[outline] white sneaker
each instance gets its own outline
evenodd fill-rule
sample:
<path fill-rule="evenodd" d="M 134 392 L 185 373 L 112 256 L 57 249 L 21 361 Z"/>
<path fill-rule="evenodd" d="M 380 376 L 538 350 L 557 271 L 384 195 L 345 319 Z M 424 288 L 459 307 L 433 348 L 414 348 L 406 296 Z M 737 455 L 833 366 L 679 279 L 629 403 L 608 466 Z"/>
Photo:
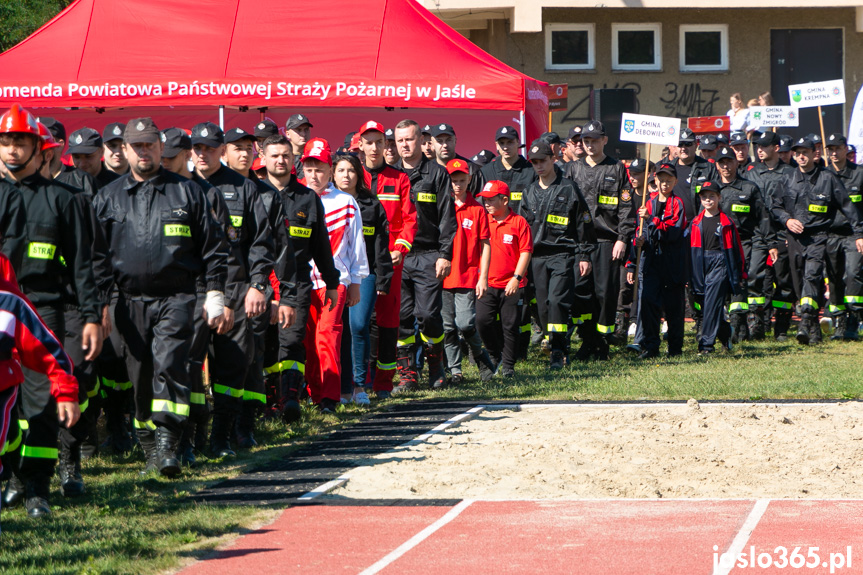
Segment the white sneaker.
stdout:
<path fill-rule="evenodd" d="M 636 334 L 637 330 L 637 324 L 633 323 L 629 325 L 628 332 L 628 336 L 633 338 Z"/>
<path fill-rule="evenodd" d="M 661 327 L 660 331 L 663 335 L 667 333 L 668 329 L 667 321 L 663 321 L 661 325 Z"/>
<path fill-rule="evenodd" d="M 371 402 L 366 392 L 361 389 L 363 388 L 358 388 L 354 390 L 352 398 L 352 402 L 357 405 L 362 406 L 369 406 Z"/>

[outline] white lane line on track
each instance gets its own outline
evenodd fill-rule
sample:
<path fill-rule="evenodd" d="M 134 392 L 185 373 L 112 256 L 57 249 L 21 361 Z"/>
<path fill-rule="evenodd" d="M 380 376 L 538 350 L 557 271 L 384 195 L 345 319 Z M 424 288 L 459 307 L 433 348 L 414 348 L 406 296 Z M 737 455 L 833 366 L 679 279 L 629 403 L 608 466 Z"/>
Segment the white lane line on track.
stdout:
<path fill-rule="evenodd" d="M 298 498 L 297 502 L 308 502 L 345 484 L 349 479 L 349 474 L 343 474 L 343 475 L 334 480 L 325 483 L 310 491 Z"/>
<path fill-rule="evenodd" d="M 485 410 L 485 406 L 476 406 L 461 414 L 457 415 L 445 422 L 433 428 L 427 432 L 407 442 L 396 447 L 395 449 L 399 449 L 414 446 L 423 443 L 433 436 L 453 426 L 457 425 L 474 418 L 480 413 Z M 308 492 L 297 499 L 297 503 L 309 502 L 345 484 L 350 478 L 350 470 L 336 479 L 325 483 Z"/>
<path fill-rule="evenodd" d="M 474 502 L 471 500 L 464 500 L 451 509 L 443 516 L 435 522 L 421 531 L 377 562 L 360 573 L 360 575 L 373 575 L 379 572 L 425 540 L 441 528 L 450 522 L 469 506 Z"/>
<path fill-rule="evenodd" d="M 742 551 L 760 520 L 766 511 L 770 501 L 769 499 L 759 499 L 756 502 L 745 521 L 726 553 L 736 559 L 727 567 L 719 565 L 714 568 L 713 575 L 728 575 L 737 563 L 736 558 L 738 553 Z"/>

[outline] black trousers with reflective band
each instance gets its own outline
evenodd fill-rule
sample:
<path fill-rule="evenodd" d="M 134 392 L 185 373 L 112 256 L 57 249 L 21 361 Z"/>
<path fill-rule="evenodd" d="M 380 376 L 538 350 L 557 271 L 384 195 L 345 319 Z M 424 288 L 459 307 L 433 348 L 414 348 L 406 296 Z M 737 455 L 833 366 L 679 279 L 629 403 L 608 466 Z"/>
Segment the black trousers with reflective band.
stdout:
<path fill-rule="evenodd" d="M 84 323 L 78 310 L 66 310 L 65 315 L 65 330 L 64 349 L 74 363 L 74 374 L 79 384 L 79 404 L 81 411 L 81 418 L 70 430 L 60 426 L 60 440 L 62 445 L 73 449 L 86 439 L 89 431 L 94 428 L 95 423 L 100 414 L 102 400 L 100 392 L 101 384 L 96 372 L 97 362 L 84 361 L 85 353 L 81 347 Z M 98 443 L 98 438 L 93 438 L 94 443 Z"/>
<path fill-rule="evenodd" d="M 799 303 L 801 312 L 809 311 L 817 313 L 823 304 L 824 284 L 826 269 L 826 253 L 828 236 L 824 234 L 794 236 L 789 233 L 788 238 L 788 246 L 792 272 L 792 278 L 795 284 L 795 290 L 800 296 Z"/>
<path fill-rule="evenodd" d="M 169 298 L 153 299 L 127 299 L 121 294 L 116 310 L 116 326 L 123 338 L 125 344 L 127 369 L 134 388 L 135 416 L 137 426 L 147 421 L 158 427 L 165 427 L 179 434 L 190 413 L 191 395 L 191 384 L 188 369 L 195 329 L 194 318 L 196 303 L 196 294 L 178 294 Z"/>
<path fill-rule="evenodd" d="M 442 313 L 442 281 L 437 279 L 435 275 L 436 262 L 439 256 L 437 252 L 410 253 L 405 257 L 401 281 L 400 325 L 399 341 L 409 341 L 415 335 L 415 321 L 418 325 L 422 340 L 431 343 L 443 342 L 444 332 Z"/>
<path fill-rule="evenodd" d="M 291 327 L 279 330 L 279 353 L 280 371 L 295 370 L 305 373 L 306 353 L 304 344 L 311 300 L 312 283 L 303 281 L 297 284 L 297 304 L 295 321 Z"/>
<path fill-rule="evenodd" d="M 830 293 L 828 310 L 833 316 L 847 311 L 856 311 L 863 310 L 863 256 L 857 251 L 854 236 L 847 236 L 829 235 L 826 253 L 827 259 L 827 273 L 830 283 Z"/>
<path fill-rule="evenodd" d="M 567 253 L 533 256 L 531 263 L 540 321 L 544 334 L 548 336 L 553 351 L 566 351 L 566 338 L 570 322 L 570 314 L 574 299 L 575 287 L 574 269 L 575 261 L 574 255 Z"/>

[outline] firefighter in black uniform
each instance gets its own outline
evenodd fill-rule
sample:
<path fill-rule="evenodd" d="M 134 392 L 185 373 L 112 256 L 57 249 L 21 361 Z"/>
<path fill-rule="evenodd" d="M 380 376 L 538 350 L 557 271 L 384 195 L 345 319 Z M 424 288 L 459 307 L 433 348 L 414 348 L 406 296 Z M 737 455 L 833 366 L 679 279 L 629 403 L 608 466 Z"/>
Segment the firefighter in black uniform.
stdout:
<path fill-rule="evenodd" d="M 735 132 L 730 135 L 730 141 L 729 145 L 738 161 L 738 175 L 745 178 L 745 174 L 749 169 L 752 164 L 750 153 L 750 142 L 745 132 Z"/>
<path fill-rule="evenodd" d="M 597 242 L 589 207 L 575 184 L 556 169 L 552 148 L 547 142 L 537 139 L 530 145 L 528 157 L 539 178 L 524 192 L 519 212 L 531 226 L 534 247 L 531 264 L 540 318 L 551 347 L 550 369 L 561 369 L 564 364 L 564 353 L 574 292 L 576 261 L 581 278 L 591 273 L 591 254 Z"/>
<path fill-rule="evenodd" d="M 837 210 L 841 210 L 851 226 L 855 248 L 863 254 L 863 223 L 856 208 L 838 177 L 828 170 L 818 167 L 815 162 L 815 144 L 806 136 L 795 141 L 792 149 L 799 170 L 789 177 L 787 186 L 782 195 L 774 201 L 772 208 L 774 215 L 788 230 L 788 241 L 794 279 L 800 295 L 799 309 L 801 320 L 798 326 L 797 339 L 802 345 L 821 342 L 821 333 L 818 317 L 822 295 L 829 232 Z"/>
<path fill-rule="evenodd" d="M 220 159 L 224 153 L 224 134 L 217 124 L 206 122 L 193 126 L 191 138 L 196 169 L 193 180 L 200 179 L 219 189 L 227 205 L 229 220 L 225 234 L 231 249 L 231 255 L 228 259 L 228 280 L 225 291 L 225 315 L 227 331 L 214 333 L 210 341 L 209 368 L 214 400 L 210 442 L 211 451 L 221 457 L 235 455 L 230 446 L 230 437 L 235 424 L 242 411 L 245 383 L 249 367 L 248 357 L 254 357 L 254 345 L 250 319 L 259 316 L 268 310 L 266 295 L 268 279 L 273 267 L 274 248 L 269 220 L 254 183 L 221 163 Z"/>
<path fill-rule="evenodd" d="M 116 309 L 116 324 L 125 344 L 127 367 L 134 387 L 135 405 L 134 423 L 139 441 L 147 458 L 146 471 L 157 470 L 166 477 L 180 473 L 177 447 L 192 401 L 188 368 L 194 331 L 197 277 L 203 274 L 206 278 L 207 300 L 204 306 L 208 324 L 214 329 L 225 328 L 225 284 L 229 248 L 222 229 L 214 219 L 204 192 L 199 185 L 161 168 L 162 141 L 160 132 L 149 117 L 129 121 L 124 134 L 123 150 L 130 163 L 130 172 L 98 192 L 94 207 L 109 246 L 114 277 L 120 293 Z"/>
<path fill-rule="evenodd" d="M 58 472 L 61 492 L 65 497 L 75 497 L 84 493 L 84 485 L 81 469 L 82 455 L 91 456 L 98 450 L 98 437 L 97 422 L 101 407 L 100 386 L 96 371 L 96 362 L 85 360 L 85 352 L 81 349 L 84 320 L 80 313 L 74 288 L 67 280 L 64 301 L 64 318 L 66 331 L 63 344 L 74 364 L 74 374 L 79 384 L 79 405 L 81 416 L 76 424 L 69 429 L 61 428 Z M 52 168 L 61 150 L 60 144 L 55 142 L 52 134 L 43 124 L 39 123 L 42 144 L 43 164 L 40 173 L 46 180 L 53 180 L 67 188 L 75 197 L 80 206 L 87 228 L 87 233 L 93 240 L 91 247 L 94 261 L 105 261 L 107 256 L 104 239 L 92 208 L 92 202 L 96 181 L 88 174 L 76 169 L 66 172 L 58 168 L 56 179 Z M 103 332 L 106 336 L 110 331 L 110 323 L 107 319 L 107 294 L 100 294 L 103 304 L 101 308 L 103 315 Z M 109 275 L 104 281 L 99 283 L 110 283 Z"/>
<path fill-rule="evenodd" d="M 70 135 L 68 152 L 72 157 L 73 165 L 77 168 L 88 173 L 95 178 L 99 188 L 103 187 L 116 180 L 119 176 L 105 166 L 102 160 L 103 150 L 102 138 L 97 131 L 91 128 L 86 127 L 75 131 Z"/>
<path fill-rule="evenodd" d="M 484 149 L 471 157 L 471 161 L 481 167 L 481 169 L 483 168 L 497 157 L 495 155 L 491 150 Z"/>
<path fill-rule="evenodd" d="M 421 339 L 428 347 L 429 384 L 434 390 L 446 386 L 444 346 L 443 341 L 445 336 L 442 315 L 442 281 L 450 273 L 454 237 L 457 227 L 451 182 L 448 172 L 438 164 L 425 157 L 418 145 L 410 149 L 399 147 L 400 159 L 395 167 L 408 175 L 411 185 L 410 197 L 416 208 L 417 230 L 410 253 L 405 256 L 402 278 L 398 359 L 408 358 L 409 367 L 416 371 L 416 365 L 410 365 L 415 356 L 414 346 L 408 343 L 414 336 L 417 323 Z M 411 128 L 418 133 L 420 129 L 416 122 L 405 120 L 396 125 L 396 131 Z M 451 128 L 441 129 L 442 125 L 434 128 L 433 135 L 445 142 L 450 142 L 443 137 L 451 134 Z M 451 146 L 454 152 L 455 138 L 453 134 Z"/>
<path fill-rule="evenodd" d="M 860 313 L 863 308 L 863 260 L 855 245 L 852 228 L 841 212 L 837 212 L 828 240 L 827 255 L 827 269 L 830 285 L 830 299 L 828 309 L 835 320 L 835 330 L 831 339 L 858 339 L 857 332 Z M 847 161 L 848 148 L 845 136 L 836 132 L 827 137 L 826 146 L 828 169 L 837 176 L 845 188 L 851 201 L 861 218 L 863 218 L 863 170 L 856 165 Z"/>
<path fill-rule="evenodd" d="M 777 340 L 784 341 L 791 322 L 793 307 L 796 300 L 791 274 L 785 227 L 773 217 L 772 205 L 786 185 L 787 176 L 794 174 L 795 169 L 780 159 L 781 137 L 772 131 L 768 131 L 753 139 L 759 161 L 751 164 L 744 177 L 753 182 L 761 189 L 765 204 L 768 209 L 774 242 L 769 247 L 769 252 L 773 262 L 772 266 L 768 266 L 764 284 L 769 303 L 766 312 L 772 311 L 775 317 L 774 336 Z M 769 320 L 765 320 L 765 327 L 769 326 Z"/>
<path fill-rule="evenodd" d="M 310 131 L 313 126 L 308 117 L 300 113 L 291 115 L 286 123 L 285 130 L 285 134 L 292 146 L 292 152 L 294 157 L 293 166 L 299 178 L 303 176 L 303 170 L 302 156 L 305 145 L 311 137 Z"/>
<path fill-rule="evenodd" d="M 620 271 L 620 288 L 617 311 L 615 318 L 614 340 L 616 345 L 625 345 L 628 340 L 629 325 L 636 316 L 637 308 L 637 303 L 634 297 L 634 286 L 627 281 L 628 271 L 624 264 Z M 630 218 L 634 230 L 638 222 L 637 210 L 642 204 L 642 199 L 645 188 L 644 184 L 645 178 L 651 177 L 655 167 L 653 163 L 637 157 L 630 164 L 628 168 L 628 183 L 621 192 L 621 200 L 632 203 L 633 209 Z"/>
<path fill-rule="evenodd" d="M 90 390 L 88 399 L 90 412 L 83 411 L 81 420 L 91 426 L 81 446 L 81 456 L 86 459 L 98 450 L 95 424 L 101 407 L 106 416 L 106 428 L 108 435 L 104 446 L 111 447 L 116 454 L 127 454 L 133 447 L 126 418 L 131 401 L 131 386 L 122 355 L 122 341 L 116 330 L 108 329 L 109 337 L 103 341 L 102 351 L 97 359 L 98 391 Z M 93 176 L 73 166 L 67 166 L 61 162 L 62 150 L 66 140 L 66 127 L 54 118 L 44 117 L 39 120 L 49 130 L 59 147 L 50 162 L 50 173 L 56 181 L 66 184 L 81 192 L 88 200 L 89 209 L 100 186 Z M 110 295 L 110 301 L 108 319 L 110 323 L 103 322 L 103 328 L 112 325 L 117 298 L 117 293 L 115 288 Z M 80 328 L 74 329 L 74 324 L 69 323 L 71 314 L 67 313 L 67 333 L 80 334 Z M 80 315 L 76 313 L 74 323 L 80 323 Z M 76 368 L 81 366 L 80 361 L 73 357 Z M 93 226 L 94 233 L 101 233 L 98 226 Z"/>
<path fill-rule="evenodd" d="M 80 339 L 85 359 L 92 362 L 99 355 L 102 345 L 102 307 L 92 267 L 91 240 L 80 204 L 68 188 L 45 179 L 40 173 L 44 159 L 41 150 L 43 144 L 35 117 L 15 104 L 0 120 L 0 158 L 6 170 L 6 184 L 16 187 L 25 207 L 26 219 L 26 250 L 16 270 L 21 289 L 33 303 L 47 326 L 56 334 L 65 334 L 64 309 L 67 282 L 72 285 L 84 323 Z M 25 369 L 26 384 L 22 387 L 15 406 L 9 438 L 18 438 L 20 428 L 23 433 L 17 446 L 8 445 L 3 464 L 13 473 L 3 497 L 5 506 L 14 506 L 23 499 L 30 517 L 41 517 L 51 514 L 48 501 L 51 478 L 58 455 L 57 443 L 59 431 L 56 402 L 50 392 L 51 386 L 48 377 Z M 16 232 L 4 230 L 1 235 L 13 237 Z M 60 413 L 60 420 L 65 422 L 65 414 Z M 6 244 L 3 251 L 12 247 Z"/>
<path fill-rule="evenodd" d="M 505 182 L 510 190 L 510 208 L 517 214 L 524 190 L 536 181 L 537 177 L 532 165 L 518 152 L 521 147 L 518 130 L 511 126 L 503 126 L 498 129 L 495 135 L 496 147 L 499 155 L 482 167 L 483 178 L 486 182 L 496 180 Z M 524 292 L 524 297 L 529 305 L 521 305 L 522 315 L 520 327 L 520 338 L 519 355 L 525 358 L 530 344 L 531 332 L 531 324 L 530 319 L 531 309 L 535 309 L 535 294 L 533 284 L 530 278 Z"/>
<path fill-rule="evenodd" d="M 726 147 L 717 152 L 716 163 L 720 176 L 720 208 L 736 226 L 744 252 L 744 264 L 748 274 L 743 287 L 732 299 L 729 308 L 734 343 L 747 339 L 759 340 L 765 337 L 765 307 L 767 299 L 768 287 L 766 281 L 768 251 L 776 242 L 762 190 L 754 183 L 738 176 L 738 162 L 734 151 Z"/>
<path fill-rule="evenodd" d="M 619 161 L 606 155 L 604 151 L 607 139 L 603 125 L 598 121 L 591 121 L 582 128 L 582 142 L 587 155 L 566 165 L 565 176 L 577 184 L 579 190 L 589 206 L 598 243 L 591 253 L 592 271 L 590 275 L 576 278 L 576 300 L 573 306 L 573 321 L 578 327 L 583 343 L 575 358 L 585 360 L 592 356 L 602 360 L 608 359 L 608 346 L 614 331 L 618 297 L 620 289 L 620 268 L 624 261 L 635 232 L 635 212 L 631 194 L 623 195 L 628 183 L 625 166 Z"/>
<path fill-rule="evenodd" d="M 300 184 L 291 172 L 294 161 L 291 144 L 284 136 L 276 135 L 266 139 L 263 144 L 264 160 L 267 172 L 266 182 L 279 194 L 283 212 L 281 225 L 289 238 L 293 258 L 289 258 L 285 246 L 278 246 L 275 270 L 279 283 L 279 296 L 278 319 L 281 329 L 279 333 L 279 362 L 280 378 L 274 413 L 289 424 L 301 418 L 300 391 L 304 384 L 306 353 L 304 345 L 312 288 L 310 260 L 314 259 L 327 287 L 326 300 L 332 308 L 336 303 L 339 275 L 335 268 L 321 200 L 312 190 Z"/>

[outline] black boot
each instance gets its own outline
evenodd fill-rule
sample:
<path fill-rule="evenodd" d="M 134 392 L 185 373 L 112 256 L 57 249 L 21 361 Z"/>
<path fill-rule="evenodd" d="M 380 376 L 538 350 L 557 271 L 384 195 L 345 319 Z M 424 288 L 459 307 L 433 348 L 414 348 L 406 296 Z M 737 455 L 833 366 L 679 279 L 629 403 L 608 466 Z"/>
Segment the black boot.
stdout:
<path fill-rule="evenodd" d="M 233 418 L 226 414 L 214 413 L 211 426 L 210 449 L 214 457 L 235 457 L 236 453 L 231 449 L 229 439 L 233 422 Z"/>
<path fill-rule="evenodd" d="M 255 423 L 258 407 L 258 403 L 253 401 L 244 401 L 242 405 L 242 410 L 240 415 L 236 421 L 235 430 L 237 441 L 236 443 L 238 448 L 249 449 L 258 445 L 254 435 L 255 427 Z"/>
<path fill-rule="evenodd" d="M 303 374 L 297 370 L 290 369 L 282 372 L 280 382 L 280 396 L 277 403 L 277 413 L 285 423 L 289 424 L 300 420 L 301 416 L 301 409 L 299 396 L 303 381 Z"/>
<path fill-rule="evenodd" d="M 155 434 L 156 442 L 156 464 L 160 473 L 164 476 L 171 477 L 178 475 L 181 471 L 181 465 L 177 453 L 177 449 L 180 434 L 176 431 L 161 426 L 156 428 Z"/>
<path fill-rule="evenodd" d="M 859 338 L 858 332 L 859 326 L 859 321 L 858 312 L 850 311 L 848 314 L 844 337 L 845 341 L 857 341 Z"/>
<path fill-rule="evenodd" d="M 12 508 L 18 505 L 24 500 L 25 492 L 25 487 L 24 483 L 17 474 L 13 473 L 7 483 L 3 494 L 2 503 L 3 507 Z"/>
<path fill-rule="evenodd" d="M 60 488 L 61 494 L 65 497 L 76 497 L 84 494 L 85 488 L 83 479 L 81 473 L 81 446 L 79 445 L 71 448 L 61 443 L 58 465 L 58 474 L 60 482 Z"/>
<path fill-rule="evenodd" d="M 747 326 L 750 338 L 755 341 L 763 340 L 765 336 L 765 329 L 763 315 L 763 308 L 755 308 L 749 310 Z"/>
<path fill-rule="evenodd" d="M 427 356 L 428 369 L 429 373 L 429 385 L 431 389 L 443 389 L 447 384 L 446 375 L 444 369 L 444 352 L 442 341 L 430 346 Z"/>
<path fill-rule="evenodd" d="M 809 332 L 810 338 L 810 344 L 818 344 L 822 343 L 822 332 L 818 312 L 813 310 L 811 317 Z"/>
<path fill-rule="evenodd" d="M 748 333 L 746 319 L 746 314 L 742 313 L 732 313 L 730 316 L 730 323 L 734 331 L 733 332 L 732 340 L 735 344 L 748 339 Z"/>
<path fill-rule="evenodd" d="M 797 327 L 797 333 L 796 338 L 798 342 L 803 345 L 808 345 L 810 342 L 810 334 L 812 330 L 812 312 L 801 312 L 800 316 L 800 320 Z M 819 330 L 820 332 L 820 325 Z"/>
<path fill-rule="evenodd" d="M 195 433 L 195 422 L 190 418 L 185 423 L 178 446 L 178 451 L 182 465 L 188 467 L 192 468 L 198 465 L 194 451 L 193 440 Z"/>
<path fill-rule="evenodd" d="M 844 339 L 848 321 L 846 312 L 842 312 L 840 315 L 834 316 L 834 331 L 830 338 L 833 341 L 840 341 Z"/>
<path fill-rule="evenodd" d="M 777 309 L 775 312 L 774 338 L 778 341 L 786 341 L 787 337 L 787 332 L 791 324 L 792 315 L 791 310 L 783 309 Z"/>
<path fill-rule="evenodd" d="M 616 313 L 615 320 L 614 331 L 612 337 L 612 343 L 617 346 L 622 346 L 626 345 L 628 341 L 628 337 L 629 315 L 621 311 Z"/>
<path fill-rule="evenodd" d="M 405 391 L 413 391 L 419 388 L 415 359 L 415 354 L 412 346 L 400 346 L 397 350 L 397 369 L 399 377 L 399 382 L 393 391 L 393 395 Z"/>
<path fill-rule="evenodd" d="M 145 467 L 141 473 L 143 475 L 158 469 L 157 458 L 157 451 L 155 431 L 153 429 L 136 429 L 136 435 L 145 457 Z"/>
<path fill-rule="evenodd" d="M 25 495 L 24 506 L 29 517 L 34 518 L 46 518 L 51 516 L 51 509 L 48 501 L 50 492 L 50 477 L 29 478 L 25 483 Z"/>

